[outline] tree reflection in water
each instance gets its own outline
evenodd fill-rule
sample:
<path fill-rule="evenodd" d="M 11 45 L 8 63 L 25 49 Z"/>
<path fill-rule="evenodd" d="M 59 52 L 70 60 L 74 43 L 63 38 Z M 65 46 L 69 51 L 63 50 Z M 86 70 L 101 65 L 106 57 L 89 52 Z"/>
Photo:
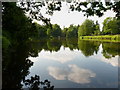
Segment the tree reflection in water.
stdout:
<path fill-rule="evenodd" d="M 78 46 L 82 53 L 87 57 L 95 54 L 94 53 L 98 54 L 96 53 L 99 51 L 99 47 L 101 43 L 99 42 L 94 41 L 90 41 L 78 40 Z"/>
<path fill-rule="evenodd" d="M 110 58 L 117 56 L 115 55 L 120 55 L 120 43 L 114 43 L 110 42 L 112 43 L 102 43 L 103 52 L 102 53 L 104 57 L 109 59 Z"/>
<path fill-rule="evenodd" d="M 113 57 L 117 55 L 120 55 L 120 48 L 118 47 L 120 44 L 120 43 L 105 43 L 90 41 L 81 41 L 74 38 L 75 39 L 62 39 L 64 38 L 59 39 L 53 38 L 55 39 L 43 39 L 36 41 L 32 42 L 28 42 L 20 43 L 17 45 L 12 45 L 8 50 L 10 51 L 7 51 L 3 50 L 2 72 L 3 74 L 3 90 L 7 88 L 14 88 L 21 89 L 23 86 L 21 82 L 22 82 L 27 86 L 25 87 L 34 88 L 38 89 L 41 84 L 44 88 L 45 89 L 50 89 L 50 90 L 54 88 L 54 87 L 50 85 L 50 81 L 46 80 L 42 82 L 39 77 L 40 76 L 34 75 L 36 76 L 31 76 L 31 79 L 25 79 L 26 76 L 30 74 L 29 69 L 33 64 L 33 62 L 27 58 L 30 57 L 37 57 L 39 52 L 42 50 L 53 52 L 53 51 L 55 52 L 59 51 L 61 46 L 66 47 L 67 47 L 71 50 L 80 50 L 83 54 L 83 55 L 87 57 L 93 55 L 99 51 L 99 47 L 102 43 L 102 49 L 103 47 L 102 53 L 105 58 L 107 58 L 109 57 L 105 55 L 109 55 L 110 56 L 109 58 Z"/>
<path fill-rule="evenodd" d="M 31 89 L 38 90 L 40 85 L 43 85 L 45 89 L 47 89 L 52 90 L 54 87 L 50 85 L 50 81 L 46 80 L 43 82 L 41 81 L 40 83 L 40 79 L 39 76 L 35 75 L 34 77 L 32 76 L 31 75 L 31 79 L 25 79 L 25 78 L 30 72 L 29 73 L 29 69 L 33 64 L 33 62 L 27 58 L 30 56 L 34 57 L 38 56 L 38 52 L 41 51 L 34 45 L 36 44 L 31 44 L 31 42 L 27 42 L 25 43 L 21 43 L 17 45 L 14 46 L 14 45 L 9 48 L 9 51 L 7 51 L 3 50 L 3 55 L 2 60 L 3 58 L 2 65 L 2 79 L 3 77 L 2 82 L 3 80 L 2 85 L 2 89 L 4 90 L 12 88 L 17 90 L 22 89 L 23 85 L 21 82 L 23 82 L 26 86 L 27 84 L 27 88 L 29 87 Z"/>

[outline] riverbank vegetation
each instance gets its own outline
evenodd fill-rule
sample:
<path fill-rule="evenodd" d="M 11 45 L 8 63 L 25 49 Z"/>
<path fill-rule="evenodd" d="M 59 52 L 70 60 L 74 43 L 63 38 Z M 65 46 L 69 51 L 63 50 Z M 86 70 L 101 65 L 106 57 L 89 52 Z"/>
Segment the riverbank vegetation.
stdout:
<path fill-rule="evenodd" d="M 79 39 L 86 40 L 91 40 L 102 41 L 106 42 L 104 41 L 109 42 L 120 42 L 120 35 L 100 35 L 98 36 L 80 36 Z"/>
<path fill-rule="evenodd" d="M 37 32 L 35 36 L 34 37 L 39 39 L 42 38 L 75 38 L 90 40 L 102 40 L 106 41 L 104 40 L 108 41 L 106 40 L 111 41 L 111 40 L 114 41 L 120 41 L 120 34 L 119 36 L 120 32 L 119 32 L 120 30 L 119 25 L 120 20 L 115 18 L 113 18 L 109 17 L 105 19 L 103 23 L 103 27 L 101 32 L 100 27 L 100 26 L 97 20 L 96 22 L 95 22 L 91 20 L 87 19 L 81 24 L 83 25 L 74 26 L 76 25 L 71 25 L 68 27 L 64 27 L 66 28 L 61 29 L 59 25 L 55 24 L 51 24 L 51 26 L 47 27 L 49 26 L 44 25 L 40 25 L 36 23 L 35 24 L 35 28 Z"/>
<path fill-rule="evenodd" d="M 99 24 L 97 24 L 95 25 L 92 20 L 91 22 L 87 20 L 80 26 L 78 31 L 78 35 L 80 39 L 84 39 L 91 40 L 91 39 L 98 40 L 115 40 L 113 41 L 117 40 L 115 41 L 120 41 L 120 34 L 119 36 L 120 32 L 120 27 L 119 29 L 120 25 L 120 20 L 119 19 L 114 17 L 112 18 L 113 17 L 109 17 L 105 19 L 103 23 L 103 26 L 102 31 L 100 31 Z"/>
<path fill-rule="evenodd" d="M 83 25 L 74 26 L 76 25 L 71 25 L 68 27 L 64 27 L 66 28 L 61 29 L 59 25 L 55 24 L 52 25 L 51 23 L 51 27 L 49 27 L 45 25 L 40 25 L 36 23 L 35 24 L 36 31 L 38 32 L 36 36 L 35 37 L 39 39 L 40 38 L 47 38 L 45 37 L 50 38 L 77 38 L 87 40 L 97 40 L 112 41 L 120 41 L 120 27 L 119 29 L 120 22 L 119 24 L 120 20 L 119 19 L 112 17 L 114 18 L 109 17 L 105 19 L 103 23 L 103 27 L 102 30 L 100 30 L 100 26 L 97 20 L 96 22 L 95 22 L 91 20 L 87 19 L 81 24 Z"/>

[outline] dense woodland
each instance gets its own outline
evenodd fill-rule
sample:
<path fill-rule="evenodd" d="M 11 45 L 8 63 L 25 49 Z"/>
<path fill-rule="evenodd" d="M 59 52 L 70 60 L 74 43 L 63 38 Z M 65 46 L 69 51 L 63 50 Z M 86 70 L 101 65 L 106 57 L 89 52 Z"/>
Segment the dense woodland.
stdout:
<path fill-rule="evenodd" d="M 106 18 L 103 23 L 103 27 L 102 31 L 100 31 L 100 27 L 98 22 L 95 22 L 91 20 L 85 20 L 82 24 L 77 26 L 71 25 L 69 26 L 71 27 L 66 27 L 62 30 L 59 25 L 55 24 L 54 25 L 50 24 L 48 25 L 47 19 L 43 17 L 44 18 L 40 18 L 43 22 L 45 19 L 46 24 L 42 25 L 37 24 L 32 22 L 32 18 L 26 16 L 24 10 L 19 7 L 16 6 L 16 3 L 13 3 L 3 2 L 2 5 L 3 6 L 2 11 L 2 52 L 3 54 L 2 61 L 3 82 L 3 88 L 8 88 L 6 87 L 13 88 L 18 88 L 18 89 L 22 88 L 21 81 L 25 82 L 30 83 L 31 87 L 33 88 L 37 88 L 40 83 L 40 82 L 35 83 L 31 83 L 26 81 L 25 78 L 29 73 L 29 68 L 34 64 L 28 59 L 27 59 L 29 56 L 36 57 L 41 50 L 43 49 L 47 51 L 58 51 L 62 45 L 65 47 L 69 47 L 70 49 L 71 50 L 76 49 L 81 50 L 84 55 L 87 56 L 94 55 L 92 54 L 97 53 L 100 44 L 99 42 L 93 43 L 95 42 L 89 42 L 90 46 L 84 41 L 73 40 L 70 38 L 78 38 L 79 36 L 96 35 L 109 35 L 120 34 L 120 21 L 118 17 L 111 18 L 111 17 Z M 108 43 L 104 44 L 103 45 L 103 54 L 106 58 L 110 58 L 113 56 L 117 55 L 116 51 L 118 48 L 112 50 L 108 48 L 112 47 L 117 47 L 117 45 L 116 44 L 112 44 L 108 45 Z M 39 44 L 34 44 L 30 43 L 37 39 L 38 40 L 39 39 L 40 40 Z M 39 79 L 36 75 L 34 80 Z M 60 39 L 64 38 L 62 42 L 61 43 Z M 49 88 L 54 88 L 49 85 L 48 89 Z M 22 53 L 22 57 L 18 56 Z M 119 16 L 118 12 L 116 16 Z M 46 79 L 45 83 L 48 82 Z M 45 40 L 42 38 L 47 38 Z M 43 43 L 42 40 L 44 40 L 45 41 Z M 37 47 L 35 49 L 34 45 Z M 55 37 L 56 38 L 58 39 L 56 41 Z M 115 5 L 118 6 L 118 4 Z"/>

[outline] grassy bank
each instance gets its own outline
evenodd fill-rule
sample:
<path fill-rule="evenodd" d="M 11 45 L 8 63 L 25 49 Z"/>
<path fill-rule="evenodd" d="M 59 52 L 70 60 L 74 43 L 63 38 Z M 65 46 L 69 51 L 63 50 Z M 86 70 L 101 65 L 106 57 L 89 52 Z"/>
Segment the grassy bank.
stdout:
<path fill-rule="evenodd" d="M 120 35 L 101 35 L 97 36 L 80 36 L 79 39 L 82 40 L 90 40 L 101 41 L 105 41 L 116 42 L 120 42 Z"/>

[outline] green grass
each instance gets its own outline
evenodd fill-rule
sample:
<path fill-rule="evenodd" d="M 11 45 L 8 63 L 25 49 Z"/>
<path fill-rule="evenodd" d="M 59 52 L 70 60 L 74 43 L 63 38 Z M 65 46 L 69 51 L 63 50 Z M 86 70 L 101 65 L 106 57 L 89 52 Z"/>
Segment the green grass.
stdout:
<path fill-rule="evenodd" d="M 120 42 L 120 35 L 101 35 L 97 36 L 80 36 L 79 39 L 84 40 L 90 40 L 101 41 L 105 41 L 116 42 Z"/>

